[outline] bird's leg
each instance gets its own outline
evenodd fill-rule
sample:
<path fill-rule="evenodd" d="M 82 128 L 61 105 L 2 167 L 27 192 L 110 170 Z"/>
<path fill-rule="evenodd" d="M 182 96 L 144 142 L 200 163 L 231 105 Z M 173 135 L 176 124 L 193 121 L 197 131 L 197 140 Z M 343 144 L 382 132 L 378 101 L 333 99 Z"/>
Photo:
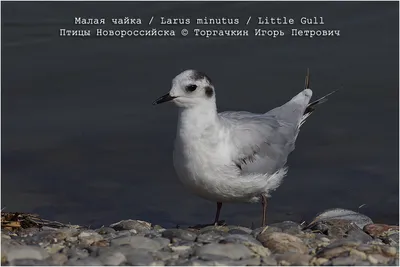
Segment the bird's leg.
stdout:
<path fill-rule="evenodd" d="M 220 212 L 222 205 L 222 203 L 221 202 L 217 202 L 217 207 L 214 223 L 214 225 L 218 225 L 218 223 Z"/>
<path fill-rule="evenodd" d="M 265 195 L 261 195 L 261 202 L 263 210 L 262 215 L 262 227 L 265 227 L 266 225 L 266 215 L 267 201 L 267 197 Z"/>

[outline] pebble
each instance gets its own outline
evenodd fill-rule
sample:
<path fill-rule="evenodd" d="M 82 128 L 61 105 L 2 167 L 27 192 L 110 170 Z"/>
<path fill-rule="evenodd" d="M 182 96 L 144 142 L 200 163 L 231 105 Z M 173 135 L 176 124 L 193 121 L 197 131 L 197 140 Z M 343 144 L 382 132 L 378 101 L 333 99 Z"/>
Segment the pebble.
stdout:
<path fill-rule="evenodd" d="M 8 259 L 6 260 L 11 262 L 15 260 L 22 259 L 43 260 L 49 257 L 49 254 L 42 248 L 37 246 L 33 246 L 27 245 L 29 246 L 14 246 L 10 248 L 6 249 L 7 250 L 3 252 L 3 246 L 2 249 L 2 256 L 4 256 Z"/>
<path fill-rule="evenodd" d="M 271 224 L 269 227 L 273 227 L 281 229 L 282 232 L 290 234 L 295 235 L 300 233 L 302 228 L 298 223 L 290 221 L 283 221 L 285 222 Z"/>
<path fill-rule="evenodd" d="M 83 231 L 78 235 L 78 239 L 81 243 L 82 244 L 88 246 L 92 245 L 93 243 L 98 241 L 103 240 L 103 236 L 94 231 Z"/>
<path fill-rule="evenodd" d="M 370 235 L 374 237 L 378 237 L 383 236 L 388 233 L 390 232 L 394 232 L 399 231 L 399 226 L 393 226 L 385 224 L 369 224 L 364 226 L 363 230 Z"/>
<path fill-rule="evenodd" d="M 275 259 L 279 262 L 285 261 L 289 263 L 291 264 L 289 265 L 299 265 L 303 266 L 305 265 L 309 265 L 309 263 L 313 256 L 299 253 L 287 252 L 286 253 L 280 254 L 275 257 Z"/>
<path fill-rule="evenodd" d="M 125 256 L 125 255 L 120 252 L 112 251 L 113 252 L 106 253 L 101 255 L 99 258 L 103 264 L 109 266 L 113 266 L 120 265 L 126 262 L 127 260 Z"/>
<path fill-rule="evenodd" d="M 117 231 L 126 230 L 135 230 L 132 232 L 140 233 L 145 232 L 151 229 L 151 223 L 139 220 L 133 220 L 129 219 L 131 220 L 123 220 L 121 221 L 110 225 L 110 227 Z"/>
<path fill-rule="evenodd" d="M 249 243 L 257 245 L 262 245 L 260 242 L 251 236 L 250 235 L 238 234 L 232 234 L 224 237 L 219 243 Z"/>
<path fill-rule="evenodd" d="M 188 241 L 194 241 L 197 237 L 197 236 L 194 232 L 182 229 L 168 229 L 162 232 L 162 237 L 167 238 L 171 240 L 174 238 L 177 238 Z"/>
<path fill-rule="evenodd" d="M 40 266 L 46 266 L 50 265 L 45 261 L 43 260 L 29 259 L 17 259 L 13 261 L 11 261 L 11 265 L 20 266 L 35 266 L 33 265 Z"/>
<path fill-rule="evenodd" d="M 89 229 L 81 227 L 64 227 L 59 229 L 46 227 L 42 230 L 35 228 L 29 228 L 14 232 L 3 230 L 1 239 L 2 265 L 76 265 L 174 266 L 178 265 L 199 266 L 242 266 L 249 265 L 254 266 L 325 265 L 399 265 L 398 227 L 372 223 L 359 227 L 368 220 L 358 214 L 346 213 L 345 220 L 339 216 L 321 216 L 311 224 L 303 229 L 298 223 L 290 221 L 275 223 L 254 230 L 239 226 L 210 226 L 187 229 L 165 229 L 160 226 L 137 220 L 126 220 L 98 229 Z"/>
<path fill-rule="evenodd" d="M 332 259 L 332 265 L 337 266 L 346 266 L 353 265 L 357 262 L 357 258 L 355 257 L 350 256 L 348 257 L 336 257 Z"/>
<path fill-rule="evenodd" d="M 221 240 L 226 236 L 228 235 L 228 233 L 220 231 L 216 231 L 212 230 L 201 234 L 196 238 L 197 242 L 206 243 L 210 243 L 214 242 L 218 243 Z"/>
<path fill-rule="evenodd" d="M 146 249 L 152 251 L 160 250 L 169 244 L 169 241 L 164 239 L 165 238 L 153 239 L 148 238 L 141 236 L 125 236 L 117 238 L 111 240 L 111 246 L 115 246 L 128 245 L 135 249 Z"/>
<path fill-rule="evenodd" d="M 275 266 L 277 265 L 277 261 L 272 257 L 261 257 L 261 265 L 264 266 Z"/>
<path fill-rule="evenodd" d="M 329 221 L 333 219 L 336 219 L 351 222 L 358 226 L 358 227 L 362 229 L 365 225 L 372 224 L 373 222 L 369 217 L 360 213 L 351 210 L 336 208 L 332 209 L 329 209 L 323 212 L 318 214 L 309 225 L 309 226 L 319 221 Z"/>
<path fill-rule="evenodd" d="M 268 248 L 274 253 L 278 253 L 293 252 L 305 254 L 308 253 L 308 249 L 301 239 L 295 236 L 285 233 L 275 232 L 270 234 L 260 233 L 257 238 L 264 246 Z"/>
<path fill-rule="evenodd" d="M 92 257 L 88 257 L 83 259 L 77 260 L 70 260 L 64 265 L 71 266 L 102 266 L 103 264 L 99 259 Z"/>
<path fill-rule="evenodd" d="M 195 250 L 195 255 L 199 256 L 210 255 L 224 256 L 230 259 L 241 259 L 249 257 L 251 257 L 253 254 L 247 247 L 241 244 L 209 244 L 199 247 Z"/>

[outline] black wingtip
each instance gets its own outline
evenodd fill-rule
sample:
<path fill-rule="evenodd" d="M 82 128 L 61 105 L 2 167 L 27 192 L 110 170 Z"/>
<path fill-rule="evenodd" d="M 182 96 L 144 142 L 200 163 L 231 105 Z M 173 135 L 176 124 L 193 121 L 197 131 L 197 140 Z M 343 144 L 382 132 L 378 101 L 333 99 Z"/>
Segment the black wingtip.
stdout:
<path fill-rule="evenodd" d="M 305 80 L 305 89 L 309 89 L 310 87 L 310 77 L 309 68 L 307 68 L 307 72 Z"/>

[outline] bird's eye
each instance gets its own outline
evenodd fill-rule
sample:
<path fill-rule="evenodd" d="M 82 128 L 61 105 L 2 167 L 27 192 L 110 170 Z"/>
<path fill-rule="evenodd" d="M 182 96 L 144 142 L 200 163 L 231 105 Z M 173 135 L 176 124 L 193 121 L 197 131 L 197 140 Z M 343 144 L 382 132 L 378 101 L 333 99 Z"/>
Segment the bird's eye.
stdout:
<path fill-rule="evenodd" d="M 196 90 L 197 89 L 197 85 L 193 84 L 186 86 L 186 90 L 190 92 L 192 92 Z"/>

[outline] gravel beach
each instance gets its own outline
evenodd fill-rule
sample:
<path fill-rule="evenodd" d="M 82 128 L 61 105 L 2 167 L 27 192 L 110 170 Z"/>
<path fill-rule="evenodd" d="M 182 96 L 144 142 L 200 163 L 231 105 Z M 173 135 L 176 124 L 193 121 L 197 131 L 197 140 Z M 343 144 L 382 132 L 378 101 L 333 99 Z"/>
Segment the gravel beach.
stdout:
<path fill-rule="evenodd" d="M 158 265 L 162 266 L 173 265 L 228 265 L 235 266 L 246 265 L 250 266 L 271 265 L 399 265 L 399 227 L 375 223 L 365 215 L 342 209 L 334 209 L 318 214 L 310 224 L 287 221 L 270 224 L 266 227 L 252 229 L 240 226 L 230 225 L 166 229 L 161 226 L 138 220 L 125 220 L 97 229 L 89 229 L 85 227 L 52 223 L 23 224 L 21 219 L 8 222 L 2 214 L 1 255 L 1 265 Z"/>

